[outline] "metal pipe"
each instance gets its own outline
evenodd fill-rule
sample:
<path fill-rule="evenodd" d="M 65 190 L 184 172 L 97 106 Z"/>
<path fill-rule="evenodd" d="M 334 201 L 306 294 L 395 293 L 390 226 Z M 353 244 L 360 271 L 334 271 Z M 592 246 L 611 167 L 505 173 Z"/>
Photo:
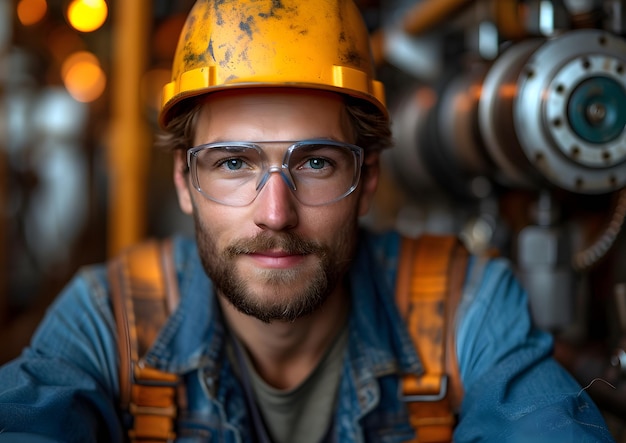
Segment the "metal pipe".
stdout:
<path fill-rule="evenodd" d="M 6 93 L 6 86 L 3 82 L 0 86 L 0 121 L 0 246 L 1 250 L 0 255 L 0 328 L 8 318 L 8 309 L 9 305 L 8 298 L 9 294 L 8 273 L 8 257 L 7 252 L 10 249 L 7 247 L 9 222 L 7 215 L 7 211 L 9 192 L 9 188 L 7 154 L 8 150 L 6 145 L 9 131 L 6 112 L 7 112 L 7 107 L 5 99 Z M 10 40 L 12 35 L 11 2 L 0 0 L 0 66 L 10 62 L 8 59 L 8 52 L 11 42 Z M 6 72 L 11 71 L 6 68 Z"/>
<path fill-rule="evenodd" d="M 108 252 L 113 255 L 122 248 L 138 241 L 145 235 L 146 225 L 146 185 L 150 151 L 149 132 L 147 123 L 143 117 L 139 92 L 141 78 L 145 70 L 148 51 L 148 27 L 151 16 L 151 2 L 147 0 L 117 0 L 114 10 L 115 16 L 113 32 L 112 113 L 112 134 L 110 142 L 108 159 L 110 184 L 109 185 Z"/>
<path fill-rule="evenodd" d="M 370 36 L 370 40 L 372 48 L 372 56 L 375 66 L 382 66 L 385 61 L 385 34 L 382 30 L 378 30 L 373 32 Z"/>
<path fill-rule="evenodd" d="M 579 272 L 585 272 L 589 270 L 599 262 L 611 250 L 623 228 L 626 218 L 626 187 L 617 192 L 617 201 L 609 222 L 604 230 L 592 244 L 583 250 L 576 253 L 572 259 L 572 267 Z"/>
<path fill-rule="evenodd" d="M 507 39 L 520 40 L 528 35 L 523 23 L 523 18 L 520 13 L 520 4 L 519 0 L 493 0 L 493 5 L 495 12 L 496 23 L 499 31 L 502 36 Z"/>
<path fill-rule="evenodd" d="M 403 21 L 403 30 L 410 35 L 415 35 L 422 34 L 438 25 L 442 21 L 466 5 L 474 0 L 423 0 L 415 5 L 413 8 L 408 11 Z"/>

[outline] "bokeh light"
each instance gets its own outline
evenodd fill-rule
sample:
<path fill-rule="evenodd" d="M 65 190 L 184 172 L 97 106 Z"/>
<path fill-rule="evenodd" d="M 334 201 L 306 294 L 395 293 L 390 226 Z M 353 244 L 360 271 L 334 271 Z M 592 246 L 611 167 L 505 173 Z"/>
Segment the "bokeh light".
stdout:
<path fill-rule="evenodd" d="M 67 58 L 63 64 L 61 70 L 61 74 L 66 88 L 72 97 L 78 101 L 83 102 L 90 102 L 94 101 L 101 96 L 105 89 L 106 85 L 106 76 L 100 65 L 99 61 L 95 55 L 86 51 L 79 51 Z"/>
<path fill-rule="evenodd" d="M 67 11 L 67 17 L 70 24 L 73 27 L 77 30 L 83 32 L 91 32 L 100 28 L 106 20 L 108 15 L 108 8 L 106 2 L 103 0 L 73 0 L 69 5 Z"/>
<path fill-rule="evenodd" d="M 46 0 L 20 0 L 17 5 L 16 11 L 17 13 L 18 19 L 22 25 L 27 26 L 33 25 L 41 21 L 45 17 L 48 7 Z"/>

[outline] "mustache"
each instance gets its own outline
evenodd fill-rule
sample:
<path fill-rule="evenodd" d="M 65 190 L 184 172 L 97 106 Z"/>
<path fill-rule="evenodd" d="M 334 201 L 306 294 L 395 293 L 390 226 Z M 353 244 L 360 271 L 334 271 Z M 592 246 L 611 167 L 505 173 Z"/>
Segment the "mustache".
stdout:
<path fill-rule="evenodd" d="M 300 236 L 294 233 L 288 233 L 272 234 L 263 232 L 253 237 L 237 240 L 226 248 L 224 252 L 227 256 L 232 258 L 238 255 L 255 253 L 273 249 L 279 249 L 291 255 L 301 255 L 312 254 L 325 255 L 325 248 L 313 241 L 306 240 Z"/>

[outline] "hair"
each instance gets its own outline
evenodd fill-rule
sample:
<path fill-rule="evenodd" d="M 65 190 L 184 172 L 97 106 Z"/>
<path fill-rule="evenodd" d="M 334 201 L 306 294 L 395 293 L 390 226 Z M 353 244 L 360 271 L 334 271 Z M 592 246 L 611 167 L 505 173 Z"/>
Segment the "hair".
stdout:
<path fill-rule="evenodd" d="M 355 144 L 363 148 L 366 153 L 378 152 L 392 146 L 392 137 L 389 120 L 372 104 L 363 100 L 347 97 L 346 102 L 346 111 L 354 132 Z M 157 135 L 156 146 L 167 151 L 186 150 L 194 145 L 194 140 L 196 121 L 202 105 L 202 99 L 190 99 L 177 105 L 173 113 L 174 117 L 166 124 L 161 133 Z"/>

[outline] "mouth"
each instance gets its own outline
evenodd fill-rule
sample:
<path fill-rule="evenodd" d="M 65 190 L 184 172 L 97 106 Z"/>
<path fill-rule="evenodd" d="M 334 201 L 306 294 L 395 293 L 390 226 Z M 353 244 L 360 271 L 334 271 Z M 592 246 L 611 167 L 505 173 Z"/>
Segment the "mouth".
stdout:
<path fill-rule="evenodd" d="M 257 251 L 246 254 L 257 266 L 269 269 L 285 269 L 292 268 L 301 264 L 309 254 L 295 253 L 282 250 L 264 250 L 262 251 Z"/>
<path fill-rule="evenodd" d="M 226 255 L 234 259 L 239 259 L 257 269 L 276 270 L 286 270 L 301 266 L 317 257 L 321 257 L 323 253 L 323 248 L 313 242 L 304 239 L 292 233 L 280 235 L 259 235 L 250 239 L 243 239 L 232 244 L 226 250 Z"/>

